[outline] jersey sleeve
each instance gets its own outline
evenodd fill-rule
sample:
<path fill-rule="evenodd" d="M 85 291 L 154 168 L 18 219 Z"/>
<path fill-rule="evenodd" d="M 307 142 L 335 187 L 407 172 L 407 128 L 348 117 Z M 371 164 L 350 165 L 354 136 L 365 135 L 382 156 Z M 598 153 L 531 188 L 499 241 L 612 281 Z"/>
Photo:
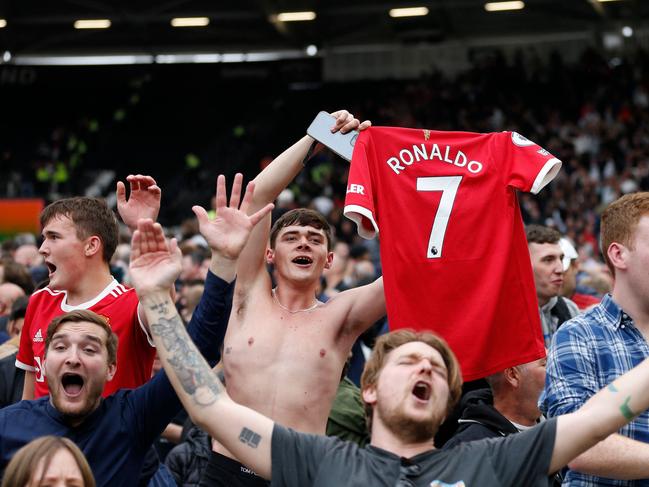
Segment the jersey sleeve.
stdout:
<path fill-rule="evenodd" d="M 561 161 L 532 141 L 515 132 L 503 132 L 495 134 L 496 146 L 492 152 L 492 157 L 497 160 L 505 178 L 505 184 L 519 190 L 536 194 L 557 175 L 562 165 Z"/>
<path fill-rule="evenodd" d="M 360 134 L 354 147 L 347 186 L 344 210 L 344 215 L 356 223 L 359 236 L 368 239 L 374 238 L 379 232 L 375 213 L 373 189 L 371 179 L 370 163 L 372 155 L 371 140 L 371 127 Z"/>
<path fill-rule="evenodd" d="M 24 322 L 20 338 L 20 343 L 18 352 L 16 358 L 16 367 L 29 372 L 35 372 L 34 361 L 34 353 L 31 338 L 32 333 L 33 313 L 34 309 L 37 307 L 32 297 L 28 303 L 25 315 Z"/>

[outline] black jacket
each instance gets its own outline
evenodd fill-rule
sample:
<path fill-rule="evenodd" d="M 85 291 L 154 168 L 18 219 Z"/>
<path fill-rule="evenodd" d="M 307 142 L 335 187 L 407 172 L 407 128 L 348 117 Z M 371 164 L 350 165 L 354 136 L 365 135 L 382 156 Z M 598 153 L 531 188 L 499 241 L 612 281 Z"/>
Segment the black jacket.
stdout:
<path fill-rule="evenodd" d="M 0 408 L 2 408 L 20 401 L 22 398 L 25 371 L 16 367 L 15 363 L 17 352 L 12 355 L 6 357 L 0 360 Z"/>
<path fill-rule="evenodd" d="M 197 487 L 200 481 L 204 470 L 207 466 L 210 457 L 211 447 L 211 440 L 208 434 L 197 427 L 193 427 L 189 432 L 185 441 L 172 449 L 167 456 L 165 464 L 170 471 L 178 486 L 189 487 Z"/>
<path fill-rule="evenodd" d="M 504 437 L 518 432 L 516 427 L 493 407 L 493 399 L 491 389 L 479 389 L 470 392 L 465 395 L 460 403 L 461 417 L 458 421 L 459 426 L 456 432 L 443 447 L 446 449 L 456 446 L 460 443 L 470 441 L 486 438 L 497 437 Z"/>

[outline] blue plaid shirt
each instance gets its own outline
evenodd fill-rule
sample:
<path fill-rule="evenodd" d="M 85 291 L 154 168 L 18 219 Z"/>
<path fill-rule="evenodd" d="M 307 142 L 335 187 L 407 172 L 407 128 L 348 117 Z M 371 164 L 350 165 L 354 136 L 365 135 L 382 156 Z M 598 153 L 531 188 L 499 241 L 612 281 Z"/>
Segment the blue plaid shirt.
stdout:
<path fill-rule="evenodd" d="M 540 409 L 548 418 L 572 412 L 578 409 L 592 396 L 611 382 L 637 365 L 649 356 L 649 345 L 642 335 L 634 325 L 632 320 L 612 299 L 610 295 L 606 295 L 599 304 L 589 311 L 564 323 L 554 335 L 548 357 L 546 372 L 546 385 L 540 399 Z M 582 474 L 568 469 L 563 486 L 579 487 L 586 486 L 649 486 L 649 479 L 631 481 L 615 480 Z M 645 411 L 632 422 L 619 430 L 620 434 L 632 439 L 649 443 L 649 412 Z"/>

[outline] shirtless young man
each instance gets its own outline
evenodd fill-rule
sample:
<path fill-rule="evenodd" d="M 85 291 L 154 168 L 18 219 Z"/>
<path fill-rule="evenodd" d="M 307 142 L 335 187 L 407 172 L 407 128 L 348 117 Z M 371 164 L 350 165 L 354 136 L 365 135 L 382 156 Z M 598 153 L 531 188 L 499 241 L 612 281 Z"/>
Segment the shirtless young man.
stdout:
<path fill-rule="evenodd" d="M 330 267 L 333 258 L 331 235 L 327 222 L 322 216 L 309 210 L 296 210 L 285 214 L 270 230 L 270 214 L 254 229 L 238 260 L 237 275 L 232 311 L 224 344 L 223 362 L 228 393 L 234 400 L 294 429 L 305 432 L 323 434 L 344 363 L 353 344 L 360 334 L 386 313 L 382 278 L 368 285 L 340 293 L 326 303 L 317 302 L 315 295 L 323 270 Z M 303 168 L 303 161 L 314 141 L 306 136 L 279 156 L 255 179 L 255 194 L 247 214 L 254 213 L 273 201 Z M 216 443 L 212 457 L 201 482 L 205 486 L 268 485 L 264 481 L 233 460 L 233 455 Z M 369 126 L 369 121 L 361 124 L 346 111 L 335 112 L 336 120 L 334 130 L 348 131 Z M 203 235 L 207 234 L 209 222 L 205 209 L 194 207 Z M 275 269 L 277 285 L 274 290 L 265 264 L 272 264 Z"/>

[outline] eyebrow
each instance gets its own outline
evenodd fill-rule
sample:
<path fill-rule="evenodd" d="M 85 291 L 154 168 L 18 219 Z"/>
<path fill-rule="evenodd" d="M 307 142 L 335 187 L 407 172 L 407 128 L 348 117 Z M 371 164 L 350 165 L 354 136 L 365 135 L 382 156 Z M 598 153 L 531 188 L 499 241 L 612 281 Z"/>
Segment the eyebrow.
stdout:
<path fill-rule="evenodd" d="M 316 236 L 323 237 L 324 239 L 324 235 L 322 233 L 311 230 L 307 230 L 307 235 L 312 236 Z M 300 234 L 301 232 L 297 230 L 292 230 L 290 231 L 286 231 L 283 235 L 283 236 Z"/>
<path fill-rule="evenodd" d="M 433 365 L 446 369 L 446 365 L 442 360 L 441 362 L 434 356 L 425 356 L 415 352 L 399 356 L 399 359 L 404 358 L 410 358 L 420 360 L 424 358 L 428 359 Z"/>
<path fill-rule="evenodd" d="M 84 334 L 82 339 L 89 341 L 97 343 L 103 346 L 103 342 L 98 336 L 89 334 Z M 64 339 L 69 337 L 69 334 L 65 333 L 57 333 L 52 337 L 52 341 L 59 339 Z"/>

